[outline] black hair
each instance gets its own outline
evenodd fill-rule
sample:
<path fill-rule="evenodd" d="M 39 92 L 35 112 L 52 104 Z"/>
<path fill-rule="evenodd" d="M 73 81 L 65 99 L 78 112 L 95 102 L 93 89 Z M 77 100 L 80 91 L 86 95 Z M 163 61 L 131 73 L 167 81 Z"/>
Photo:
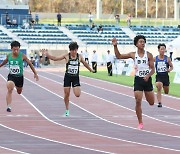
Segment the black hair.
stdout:
<path fill-rule="evenodd" d="M 144 39 L 144 40 L 146 44 L 146 40 L 145 36 L 141 35 L 137 35 L 134 39 L 134 45 L 136 46 L 137 43 L 139 39 Z"/>
<path fill-rule="evenodd" d="M 72 42 L 69 44 L 69 48 L 70 52 L 72 50 L 78 49 L 79 46 L 78 46 L 77 42 Z"/>
<path fill-rule="evenodd" d="M 166 45 L 164 43 L 160 43 L 158 46 L 158 48 L 159 50 L 161 46 L 164 46 L 166 49 Z"/>
<path fill-rule="evenodd" d="M 19 49 L 21 45 L 20 44 L 18 41 L 14 41 L 12 42 L 11 43 L 11 49 L 14 47 L 19 47 Z"/>

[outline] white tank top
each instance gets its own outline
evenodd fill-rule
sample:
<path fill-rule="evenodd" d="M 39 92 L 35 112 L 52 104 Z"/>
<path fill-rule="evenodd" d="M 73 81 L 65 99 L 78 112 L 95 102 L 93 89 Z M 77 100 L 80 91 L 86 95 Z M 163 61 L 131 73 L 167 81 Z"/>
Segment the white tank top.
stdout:
<path fill-rule="evenodd" d="M 140 57 L 139 56 L 137 51 L 136 50 L 134 62 L 135 66 L 135 76 L 142 77 L 146 76 L 150 71 L 149 66 L 148 60 L 147 51 L 144 52 L 144 56 L 142 58 Z"/>

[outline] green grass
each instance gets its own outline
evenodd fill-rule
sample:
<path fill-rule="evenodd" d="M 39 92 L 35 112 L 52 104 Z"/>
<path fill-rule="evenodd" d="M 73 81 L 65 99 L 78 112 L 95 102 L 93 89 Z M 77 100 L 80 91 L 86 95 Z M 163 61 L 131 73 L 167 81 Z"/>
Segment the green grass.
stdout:
<path fill-rule="evenodd" d="M 89 77 L 98 79 L 107 81 L 119 84 L 128 86 L 133 87 L 134 79 L 134 77 L 132 76 L 118 75 L 108 76 L 107 71 L 105 70 L 101 70 L 96 73 L 90 73 L 89 71 L 81 70 L 80 73 L 80 75 Z M 172 72 L 169 74 L 170 78 L 170 91 L 169 93 L 170 95 L 180 97 L 180 84 L 177 84 L 173 83 L 173 81 L 175 74 L 176 73 Z M 153 75 L 153 78 L 152 76 L 154 87 L 155 87 L 155 79 L 155 75 Z M 155 93 L 156 92 L 156 88 L 155 88 L 154 89 Z"/>
<path fill-rule="evenodd" d="M 140 18 L 142 19 L 138 18 L 139 19 L 133 18 L 132 21 L 132 25 L 152 25 L 156 26 L 169 25 L 179 25 L 180 23 L 180 21 L 179 20 L 169 19 L 154 19 L 148 18 L 150 19 Z M 62 18 L 62 25 L 67 24 L 89 24 L 88 18 Z M 98 25 L 101 24 L 114 24 L 114 25 L 116 24 L 115 19 L 114 19 L 108 18 L 110 19 L 94 19 L 93 22 Z M 48 19 L 49 18 L 45 19 L 41 19 L 40 22 L 41 23 L 48 24 L 46 23 L 53 24 L 57 24 L 57 22 L 56 18 L 52 19 Z M 126 19 L 121 19 L 120 24 L 120 26 L 127 26 L 127 24 Z"/>

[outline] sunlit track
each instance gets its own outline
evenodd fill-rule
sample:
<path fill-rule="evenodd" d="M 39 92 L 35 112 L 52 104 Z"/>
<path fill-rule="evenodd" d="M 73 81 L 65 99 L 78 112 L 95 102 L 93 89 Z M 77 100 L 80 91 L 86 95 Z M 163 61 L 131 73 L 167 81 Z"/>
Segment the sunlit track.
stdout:
<path fill-rule="evenodd" d="M 145 116 L 159 121 L 167 123 L 178 126 L 180 126 L 178 123 L 174 123 L 172 122 L 166 121 L 162 119 L 150 116 L 146 114 L 144 114 Z M 95 86 L 91 84 L 92 85 L 88 85 L 99 89 L 100 89 L 114 93 L 129 97 L 129 98 L 133 98 L 135 97 L 123 94 L 113 91 L 99 87 Z M 124 106 L 120 104 L 115 104 L 117 105 L 125 108 L 134 112 L 134 109 L 132 109 L 132 105 L 131 104 L 131 108 L 127 107 Z M 177 112 L 177 110 L 178 111 L 180 111 L 173 108 L 165 107 L 162 108 L 165 108 L 176 111 L 178 114 L 175 115 L 176 117 L 179 116 L 179 112 Z M 56 75 L 58 74 L 50 73 L 52 76 L 54 74 L 55 76 L 63 78 L 61 77 L 63 76 Z M 175 112 L 170 112 L 171 113 L 169 113 L 171 117 L 172 115 L 171 114 Z M 60 84 L 63 84 L 61 83 L 57 82 Z M 83 84 L 87 84 L 89 83 L 85 83 Z M 158 115 L 160 113 L 159 111 Z M 167 116 L 168 116 L 168 115 L 166 112 Z M 108 100 L 107 98 L 106 100 Z M 133 101 L 134 103 L 134 100 Z"/>
<path fill-rule="evenodd" d="M 127 140 L 129 139 L 125 140 L 118 138 L 114 138 L 115 140 L 119 140 L 129 143 L 127 144 L 131 144 L 133 143 L 134 145 L 138 144 L 136 145 L 141 146 L 145 147 L 139 151 L 143 152 L 141 150 L 146 149 L 148 148 L 146 147 L 151 147 L 151 151 L 153 151 L 153 148 L 157 149 L 155 151 L 161 150 L 163 151 L 159 152 L 159 153 L 163 152 L 161 153 L 167 153 L 162 149 L 172 150 L 171 153 L 174 153 L 176 150 L 177 152 L 180 151 L 175 148 L 176 149 L 174 149 L 163 147 L 152 145 L 145 144 L 143 143 L 134 142 Z M 38 86 L 42 84 L 38 82 L 37 83 L 33 81 L 35 80 L 31 79 L 33 78 L 32 74 L 28 75 L 26 74 L 25 76 L 27 75 L 27 81 L 33 83 L 32 85 L 32 87 L 36 87 L 34 86 L 33 85 L 33 84 L 38 85 Z M 43 117 L 47 119 L 47 120 L 57 124 L 57 125 L 60 124 L 51 120 L 45 116 Z M 62 96 L 58 95 L 56 94 L 58 93 L 55 93 L 53 94 L 61 98 L 61 102 L 63 102 Z M 71 122 L 69 121 L 74 122 L 70 120 L 74 120 L 70 118 L 72 117 L 68 118 L 67 121 L 68 121 Z M 25 97 L 23 96 L 25 95 L 22 95 L 26 101 L 30 101 Z M 91 122 L 94 122 L 94 118 L 92 119 L 88 119 L 91 120 Z M 141 131 L 140 133 L 139 129 L 138 131 L 141 135 L 142 134 L 141 132 L 144 132 L 146 131 Z M 103 135 L 95 134 L 98 135 L 99 137 L 103 137 Z M 41 78 L 42 81 L 43 79 L 46 83 L 48 81 Z M 30 102 L 27 103 L 31 103 L 32 106 L 35 102 L 33 102 L 33 104 Z M 112 138 L 113 140 L 113 137 L 109 137 L 110 140 Z M 93 135 L 95 133 L 88 133 Z M 77 116 L 77 118 L 82 118 L 78 116 Z M 110 122 L 113 124 L 112 126 L 112 128 L 114 124 L 112 123 L 114 122 Z M 97 115 L 95 114 L 92 116 L 96 116 Z M 87 111 L 85 111 L 89 113 L 91 112 Z M 103 120 L 106 120 L 102 118 L 100 118 Z M 172 137 L 170 134 L 169 137 Z M 53 90 L 48 91 L 50 92 Z M 97 116 L 99 119 L 100 117 Z M 37 107 L 36 110 L 38 110 Z M 43 113 L 40 114 L 43 115 Z M 133 149 L 132 147 L 131 151 Z M 104 101 L 106 101 L 105 99 Z M 75 116 L 74 118 L 76 118 Z M 60 120 L 59 122 L 61 122 Z M 135 128 L 134 130 L 136 130 Z M 44 88 L 44 85 L 43 86 Z M 51 87 L 50 88 L 51 90 Z M 41 108 L 40 109 L 41 111 Z M 85 134 L 85 131 L 84 132 Z"/>
<path fill-rule="evenodd" d="M 39 134 L 39 136 L 28 133 L 27 133 L 24 131 L 19 131 L 18 129 L 14 129 L 10 127 L 6 126 L 2 124 L 0 124 L 0 126 L 1 126 L 10 130 L 26 135 L 36 138 L 46 140 L 44 141 L 48 141 L 53 142 L 57 144 L 57 143 L 72 147 L 76 148 L 77 149 L 84 149 L 82 150 L 73 150 L 72 148 L 72 153 L 73 151 L 79 153 L 83 152 L 81 153 L 84 153 L 86 150 L 86 153 L 105 153 L 109 154 L 113 152 L 111 152 L 98 150 L 90 148 L 80 146 L 66 143 L 64 142 L 59 141 L 50 139 L 48 138 L 41 137 L 41 134 Z M 23 95 L 21 95 L 26 101 L 30 103 Z M 0 76 L 4 79 L 5 79 L 1 74 Z M 41 153 L 43 153 L 44 154 L 47 152 L 45 151 Z M 46 116 L 45 119 L 47 119 Z M 51 133 L 50 130 L 49 133 Z M 48 144 L 44 145 L 47 146 L 47 145 Z M 71 149 L 71 148 L 69 149 L 70 151 Z M 58 150 L 57 153 L 59 153 Z M 82 151 L 85 150 L 84 152 Z M 15 123 L 14 125 L 16 125 Z M 44 129 L 46 129 L 45 127 Z M 25 128 L 24 130 L 26 130 Z M 61 151 L 63 151 L 62 149 Z M 42 152 L 38 152 L 40 153 Z M 47 126 L 48 128 L 48 125 Z"/>
<path fill-rule="evenodd" d="M 27 153 L 20 151 L 15 150 L 4 147 L 0 146 L 0 153 L 3 154 L 18 154 L 16 153 L 23 154 L 30 154 L 28 153 Z"/>
<path fill-rule="evenodd" d="M 151 152 L 152 147 L 146 147 L 142 149 L 139 151 L 143 151 L 148 149 L 148 152 L 150 150 Z M 121 146 L 121 151 L 125 151 L 126 152 L 130 150 L 126 148 L 126 145 L 125 148 L 125 150 L 123 150 L 124 148 L 122 147 Z M 113 149 L 117 149 L 115 147 L 115 145 L 113 141 L 109 142 L 113 144 Z M 118 145 L 123 145 L 121 141 Z M 96 142 L 95 146 L 97 144 L 97 140 Z M 130 144 L 131 144 L 131 142 L 127 143 Z M 102 140 L 101 143 L 103 143 Z M 134 147 L 137 148 L 137 146 Z M 91 135 L 93 135 L 92 133 Z M 99 134 L 99 136 L 100 136 L 100 135 Z M 169 149 L 168 148 L 168 150 L 169 150 Z M 86 151 L 86 153 L 87 153 L 87 152 Z M 108 153 L 108 152 L 107 151 L 107 153 Z M 165 151 L 165 153 L 166 153 L 166 152 Z"/>
<path fill-rule="evenodd" d="M 115 103 L 106 100 L 102 98 L 99 98 L 93 95 L 90 95 L 94 97 L 95 97 L 99 99 L 103 99 L 101 100 L 108 102 L 112 104 L 113 104 Z M 58 82 L 51 79 L 49 79 L 45 77 L 41 76 L 42 77 L 47 79 L 56 83 L 60 84 L 62 84 Z M 137 129 L 136 128 L 130 127 L 127 125 L 128 126 L 124 125 L 121 124 L 121 126 L 128 127 L 133 129 Z M 168 134 L 164 134 L 156 132 L 153 132 L 158 134 L 167 135 L 168 137 Z M 117 123 L 115 123 L 111 121 L 109 121 L 106 119 L 108 122 L 112 122 L 114 124 L 120 125 Z M 153 131 L 143 130 L 147 132 L 151 132 Z M 73 103 L 73 105 L 78 106 L 79 108 L 79 106 Z M 176 128 L 172 127 L 172 128 L 169 129 L 176 129 Z M 179 138 L 180 136 L 173 136 Z M 177 128 L 177 130 L 178 133 L 179 128 Z M 158 119 L 153 118 L 153 119 L 158 120 Z M 172 123 L 167 123 L 169 124 L 170 124 Z M 168 132 L 168 133 L 172 134 L 169 132 Z M 83 93 L 85 93 L 84 91 Z M 91 94 L 87 94 L 89 95 Z M 116 103 L 115 105 L 117 105 Z M 99 118 L 101 118 L 100 116 Z M 166 123 L 168 122 L 164 122 Z M 173 123 L 172 125 L 174 125 Z M 179 126 L 178 124 L 177 126 Z"/>
<path fill-rule="evenodd" d="M 110 83 L 110 82 L 92 78 L 87 77 L 83 76 L 81 76 L 81 83 L 96 87 L 97 88 L 98 88 L 108 91 L 122 95 L 129 97 L 130 97 L 134 98 L 133 93 L 133 88 L 122 85 L 119 85 L 115 83 Z M 168 95 L 161 94 L 166 98 L 165 101 L 164 99 L 165 103 L 169 100 L 167 100 L 169 97 L 172 101 L 172 98 L 174 102 L 172 102 L 169 104 L 167 105 L 171 105 L 171 103 L 180 103 L 180 98 Z M 46 73 L 58 76 L 58 77 L 63 78 L 63 74 L 65 73 L 55 71 L 53 72 L 49 71 L 51 72 L 46 72 Z M 114 90 L 112 89 L 107 89 L 106 83 L 107 84 L 115 85 L 116 87 L 116 89 Z M 126 93 L 122 93 L 122 92 L 117 91 L 116 92 L 117 88 L 123 91 L 123 89 L 128 89 L 127 95 Z M 172 108 L 168 106 L 163 105 L 164 107 L 172 109 L 179 111 L 180 111 L 180 104 L 178 104 L 179 109 L 173 108 Z M 110 87 L 111 88 L 114 86 Z M 130 91 L 128 90 L 131 89 Z M 44 72 L 43 70 L 42 72 Z M 94 83 L 95 81 L 95 85 Z M 146 101 L 145 99 L 144 101 Z M 85 80 L 86 79 L 88 80 Z M 102 86 L 99 86 L 100 85 Z"/>

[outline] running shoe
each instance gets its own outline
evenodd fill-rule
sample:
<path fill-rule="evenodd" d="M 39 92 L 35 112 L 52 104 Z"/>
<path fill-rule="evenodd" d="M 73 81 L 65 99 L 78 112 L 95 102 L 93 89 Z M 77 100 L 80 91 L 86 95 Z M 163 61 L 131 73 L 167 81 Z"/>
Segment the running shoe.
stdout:
<path fill-rule="evenodd" d="M 68 117 L 69 115 L 69 110 L 66 110 L 65 112 L 65 116 Z"/>
<path fill-rule="evenodd" d="M 138 125 L 138 129 L 141 129 L 139 130 L 143 129 L 143 123 L 141 123 Z"/>
<path fill-rule="evenodd" d="M 7 112 L 11 112 L 11 108 L 9 106 L 7 109 Z"/>
<path fill-rule="evenodd" d="M 159 102 L 158 105 L 158 107 L 162 107 L 162 103 Z"/>

